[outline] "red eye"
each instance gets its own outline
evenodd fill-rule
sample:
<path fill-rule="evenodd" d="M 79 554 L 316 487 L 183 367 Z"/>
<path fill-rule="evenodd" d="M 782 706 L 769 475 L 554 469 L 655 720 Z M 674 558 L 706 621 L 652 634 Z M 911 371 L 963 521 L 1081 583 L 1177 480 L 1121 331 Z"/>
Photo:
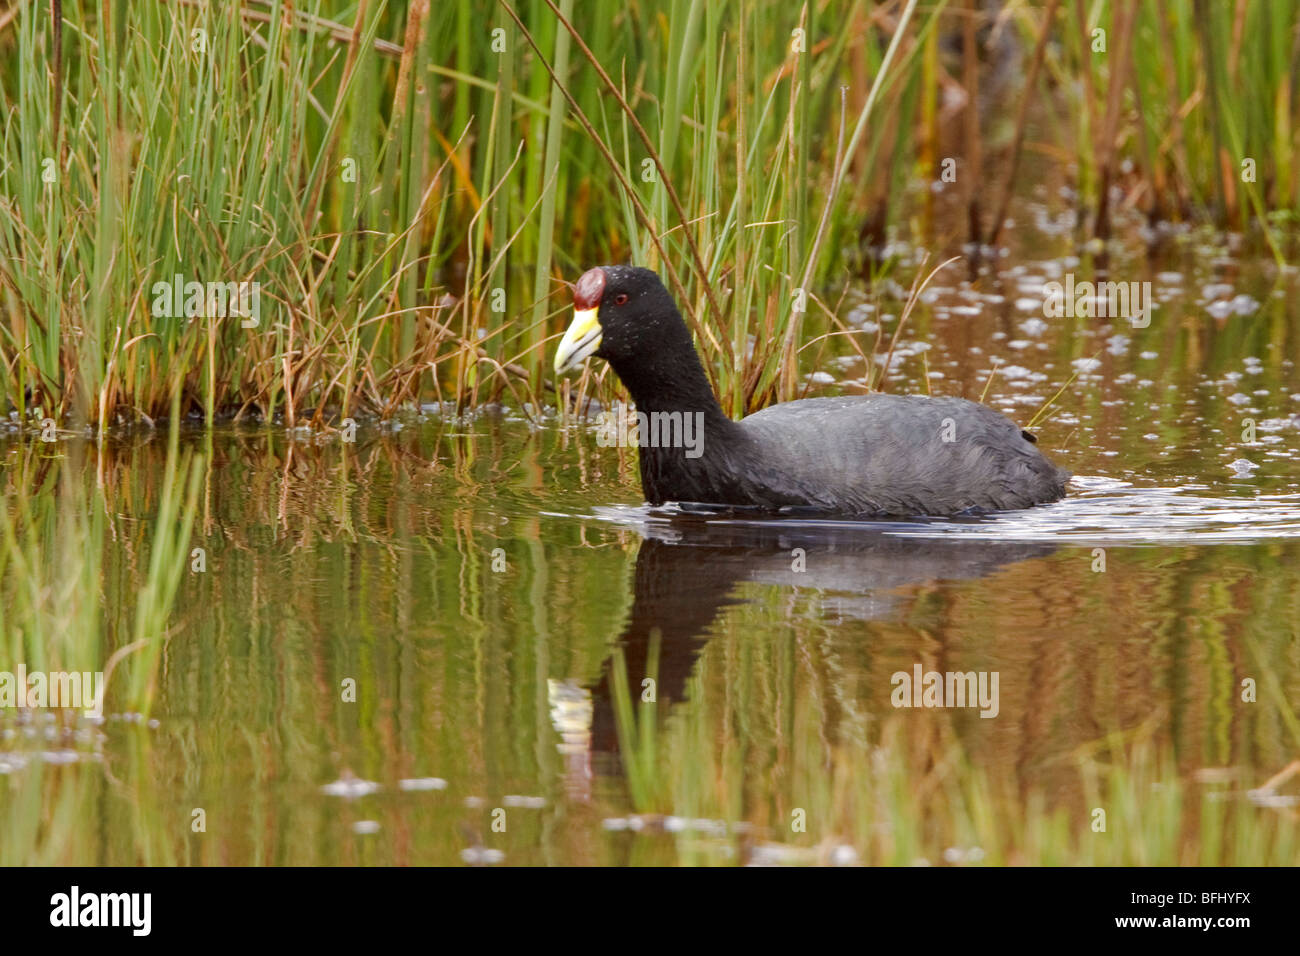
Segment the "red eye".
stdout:
<path fill-rule="evenodd" d="M 628 301 L 628 295 L 624 293 L 619 293 L 614 296 L 614 306 L 620 306 L 625 305 Z"/>

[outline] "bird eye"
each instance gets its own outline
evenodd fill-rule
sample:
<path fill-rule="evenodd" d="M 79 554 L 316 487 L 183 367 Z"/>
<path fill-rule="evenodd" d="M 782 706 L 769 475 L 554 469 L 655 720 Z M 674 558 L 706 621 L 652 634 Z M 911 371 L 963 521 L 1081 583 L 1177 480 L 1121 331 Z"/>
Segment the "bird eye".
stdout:
<path fill-rule="evenodd" d="M 625 293 L 619 293 L 615 295 L 613 302 L 617 306 L 625 305 L 628 301 L 629 296 Z"/>

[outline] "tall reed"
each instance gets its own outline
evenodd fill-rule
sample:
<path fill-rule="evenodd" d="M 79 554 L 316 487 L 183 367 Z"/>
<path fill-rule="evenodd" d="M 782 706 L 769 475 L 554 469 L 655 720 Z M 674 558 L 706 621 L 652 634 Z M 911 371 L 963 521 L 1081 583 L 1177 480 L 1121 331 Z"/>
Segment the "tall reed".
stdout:
<path fill-rule="evenodd" d="M 416 400 L 552 402 L 545 346 L 559 331 L 567 281 L 594 263 L 633 260 L 658 268 L 681 300 L 727 408 L 737 414 L 798 390 L 798 344 L 828 327 L 833 299 L 900 230 L 937 170 L 938 99 L 968 85 L 966 158 L 1010 169 L 999 205 L 971 204 L 973 237 L 998 238 L 1022 149 L 1051 147 L 1072 164 L 1085 230 L 1106 234 L 1111 184 L 1152 217 L 1214 222 L 1262 234 L 1280 258 L 1279 228 L 1297 214 L 1296 105 L 1292 67 L 1300 50 L 1300 14 L 1294 4 L 1106 3 L 920 5 L 916 0 L 722 4 L 683 0 L 578 5 L 571 0 L 390 0 L 214 3 L 201 0 L 27 2 L 0 16 L 0 111 L 4 117 L 0 202 L 0 390 L 13 410 L 95 427 L 160 417 L 179 394 L 182 412 L 330 422 L 357 412 L 389 413 Z M 988 55 L 991 36 L 1007 37 L 1037 53 L 1019 85 L 1017 136 L 985 143 L 990 117 L 973 113 L 1003 64 Z M 216 308 L 156 308 L 155 285 L 175 278 L 202 283 L 258 283 L 257 321 Z M 971 25 L 964 67 L 939 52 Z"/>

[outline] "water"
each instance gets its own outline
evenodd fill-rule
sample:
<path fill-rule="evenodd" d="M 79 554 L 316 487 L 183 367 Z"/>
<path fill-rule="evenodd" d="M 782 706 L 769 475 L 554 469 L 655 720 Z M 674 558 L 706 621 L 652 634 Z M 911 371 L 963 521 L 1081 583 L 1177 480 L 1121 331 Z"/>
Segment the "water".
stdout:
<path fill-rule="evenodd" d="M 1282 813 L 1246 797 L 1295 758 L 1300 676 L 1300 417 L 1295 276 L 1260 267 L 1205 302 L 1210 276 L 1162 271 L 1160 318 L 1142 331 L 1085 319 L 1036 324 L 1016 293 L 940 287 L 899 341 L 890 388 L 978 397 L 996 363 L 987 401 L 1024 422 L 1078 370 L 1037 430 L 1041 448 L 1076 474 L 1066 501 L 1027 512 L 952 520 L 861 522 L 714 519 L 641 506 L 632 452 L 599 447 L 589 426 L 532 425 L 515 412 L 456 420 L 433 414 L 362 428 L 352 446 L 259 426 L 185 435 L 184 444 L 209 456 L 191 546 L 206 549 L 207 570 L 182 577 L 149 717 L 113 711 L 101 726 L 0 715 L 2 862 L 248 864 L 510 864 L 802 862 L 992 862 L 1053 858 L 1023 832 L 996 846 L 988 831 L 963 834 L 952 781 L 990 780 L 997 815 L 1059 814 L 1061 840 L 1078 838 L 1099 800 L 1096 746 L 1108 738 L 1130 748 L 1142 801 L 1180 785 L 1186 803 L 1219 799 L 1252 816 Z M 94 445 L 4 442 L 5 488 L 26 475 L 51 504 L 58 477 L 103 494 L 102 652 L 127 642 L 160 494 L 165 442 L 128 434 Z M 893 674 L 925 670 L 999 673 L 998 714 L 894 707 Z M 848 390 L 865 369 L 830 352 L 828 391 Z M 1207 318 L 1207 307 L 1247 293 L 1260 305 L 1252 313 Z M 1195 833 L 1168 837 L 1196 862 Z M 1051 267 L 1027 263 L 1028 282 Z"/>

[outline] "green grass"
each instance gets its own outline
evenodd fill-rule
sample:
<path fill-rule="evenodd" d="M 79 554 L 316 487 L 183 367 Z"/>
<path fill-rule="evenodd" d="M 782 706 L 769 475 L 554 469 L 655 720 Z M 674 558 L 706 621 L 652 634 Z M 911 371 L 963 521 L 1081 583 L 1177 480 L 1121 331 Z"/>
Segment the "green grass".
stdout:
<path fill-rule="evenodd" d="M 1210 221 L 1243 232 L 1270 221 L 1295 221 L 1297 188 L 1294 61 L 1300 49 L 1300 8 L 1295 4 L 1221 4 L 1195 0 L 1183 3 L 1066 4 L 1062 16 L 1072 18 L 1075 28 L 1061 31 L 1062 42 L 1049 57 L 1049 74 L 1077 92 L 1065 102 L 1071 106 L 1085 225 L 1105 234 L 1108 209 L 1103 202 L 1103 184 L 1119 185 L 1152 220 Z M 1261 231 L 1279 260 L 1282 254 L 1269 230 Z M 1132 172 L 1122 176 L 1118 167 L 1125 158 L 1135 164 Z"/>
<path fill-rule="evenodd" d="M 983 46 L 998 30 L 1014 36 L 1032 69 L 959 143 L 975 239 L 994 238 L 1006 198 L 1028 185 L 1014 173 L 1023 150 L 1047 151 L 1072 167 L 1083 238 L 1109 230 L 1108 181 L 1151 217 L 1209 222 L 1249 232 L 1294 221 L 1297 209 L 1295 55 L 1300 38 L 1297 4 L 1009 2 L 996 23 L 972 19 L 973 68 L 951 51 L 973 6 L 962 2 L 710 3 L 688 0 L 613 3 L 378 0 L 211 4 L 200 0 L 106 4 L 25 0 L 0 13 L 0 315 L 0 391 L 9 407 L 75 427 L 159 418 L 179 396 L 182 411 L 323 420 L 360 412 L 385 415 L 411 399 L 554 403 L 546 352 L 566 313 L 566 283 L 594 263 L 633 260 L 659 269 L 685 309 L 727 409 L 736 414 L 796 393 L 801 343 L 829 329 L 838 291 L 867 268 L 861 241 L 902 233 L 925 245 L 937 232 L 927 182 L 935 178 L 946 120 L 936 105 L 963 84 L 973 100 L 1006 69 Z M 152 316 L 152 285 L 178 274 L 200 282 L 259 282 L 261 322 L 249 329 L 233 318 Z M 1093 29 L 1107 30 L 1107 53 L 1093 52 Z M 1256 181 L 1242 182 L 1242 160 L 1255 160 Z M 1277 228 L 1262 233 L 1281 257 Z"/>

